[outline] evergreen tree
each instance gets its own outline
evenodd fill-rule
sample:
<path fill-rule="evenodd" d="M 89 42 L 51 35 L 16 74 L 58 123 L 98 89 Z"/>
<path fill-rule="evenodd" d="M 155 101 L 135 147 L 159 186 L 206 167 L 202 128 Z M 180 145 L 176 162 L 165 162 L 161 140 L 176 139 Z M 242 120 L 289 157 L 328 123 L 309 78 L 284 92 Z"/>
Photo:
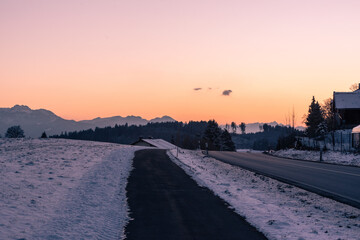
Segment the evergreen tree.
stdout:
<path fill-rule="evenodd" d="M 231 136 L 227 130 L 225 128 L 224 132 L 223 130 L 220 137 L 221 141 L 221 151 L 235 151 L 235 146 L 233 141 L 232 140 Z"/>
<path fill-rule="evenodd" d="M 320 135 L 319 129 L 320 123 L 321 125 L 324 121 L 322 110 L 319 103 L 315 99 L 313 96 L 312 101 L 309 107 L 308 114 L 306 118 L 305 123 L 307 127 L 306 130 L 306 134 L 310 137 L 315 137 Z"/>
<path fill-rule="evenodd" d="M 266 132 L 270 131 L 271 127 L 270 129 L 271 126 L 265 123 L 264 125 L 263 123 L 263 131 Z"/>
<path fill-rule="evenodd" d="M 47 138 L 47 135 L 45 131 L 44 131 L 41 136 L 41 138 Z"/>
<path fill-rule="evenodd" d="M 25 137 L 24 132 L 21 128 L 20 126 L 13 126 L 8 128 L 6 133 L 5 136 L 5 137 L 10 138 L 23 138 Z"/>
<path fill-rule="evenodd" d="M 241 124 L 239 126 L 241 130 L 242 134 L 245 134 L 246 126 L 247 125 L 243 122 L 241 122 Z"/>
<path fill-rule="evenodd" d="M 318 126 L 317 131 L 316 133 L 318 137 L 319 136 L 324 137 L 324 136 L 328 131 L 328 130 L 327 126 L 326 121 L 321 122 Z"/>
<path fill-rule="evenodd" d="M 220 141 L 221 132 L 222 132 L 217 123 L 215 120 L 209 120 L 206 128 L 203 135 L 203 142 L 208 144 L 208 150 L 214 150 L 219 151 L 221 147 L 221 139 Z"/>

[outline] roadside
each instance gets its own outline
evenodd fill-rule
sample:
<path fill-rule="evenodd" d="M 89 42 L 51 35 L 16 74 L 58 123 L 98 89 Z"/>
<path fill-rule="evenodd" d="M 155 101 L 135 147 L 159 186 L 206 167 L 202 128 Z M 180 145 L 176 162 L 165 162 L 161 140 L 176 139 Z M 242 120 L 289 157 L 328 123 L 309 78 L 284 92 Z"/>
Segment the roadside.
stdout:
<path fill-rule="evenodd" d="M 335 151 L 329 150 L 322 152 L 322 162 L 325 163 L 340 165 L 344 165 L 355 166 L 360 167 L 360 155 L 353 153 L 343 153 Z M 281 150 L 269 153 L 271 155 L 278 157 L 300 160 L 320 162 L 320 151 L 295 150 L 297 149 L 287 149 L 285 150 Z"/>
<path fill-rule="evenodd" d="M 263 235 L 237 214 L 222 200 L 207 189 L 199 186 L 179 167 L 171 161 L 164 150 L 142 150 L 135 153 L 135 157 L 133 161 L 133 169 L 128 180 L 127 191 L 128 204 L 130 209 L 130 218 L 132 219 L 126 227 L 126 239 L 180 239 L 266 239 Z"/>
<path fill-rule="evenodd" d="M 360 231 L 360 210 L 355 208 L 301 189 L 229 164 L 224 163 L 213 158 L 204 156 L 201 152 L 184 150 L 177 157 L 175 151 L 171 151 L 170 157 L 174 162 L 180 166 L 200 185 L 210 189 L 233 207 L 237 213 L 246 218 L 246 220 L 256 227 L 270 239 L 339 239 L 360 239 L 358 235 Z"/>

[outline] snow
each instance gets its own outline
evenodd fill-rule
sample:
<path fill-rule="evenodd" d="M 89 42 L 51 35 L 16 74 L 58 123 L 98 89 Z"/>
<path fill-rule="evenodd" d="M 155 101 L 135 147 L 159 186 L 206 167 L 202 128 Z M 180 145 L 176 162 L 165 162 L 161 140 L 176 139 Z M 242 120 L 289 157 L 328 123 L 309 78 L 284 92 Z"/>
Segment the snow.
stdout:
<path fill-rule="evenodd" d="M 128 220 L 128 209 L 125 190 L 134 152 L 142 148 L 140 147 L 95 142 L 55 139 L 0 139 L 0 239 L 117 239 L 124 238 L 124 228 Z"/>
<path fill-rule="evenodd" d="M 343 152 L 345 153 L 334 151 L 328 150 L 323 152 L 322 156 L 323 162 L 344 165 L 359 166 L 360 168 L 360 154 L 350 153 Z M 284 157 L 294 159 L 306 160 L 311 161 L 320 161 L 320 152 L 318 151 L 310 151 L 291 149 L 287 149 L 285 150 L 281 150 L 273 152 L 272 155 L 280 157 Z"/>
<path fill-rule="evenodd" d="M 225 200 L 233 208 L 235 212 L 244 217 L 251 224 L 266 235 L 270 239 L 292 239 L 296 240 L 305 239 L 329 240 L 330 239 L 360 239 L 360 210 L 356 208 L 352 207 L 301 189 L 255 173 L 216 160 L 205 156 L 199 151 L 182 150 L 176 159 L 176 150 L 171 150 L 168 154 L 173 161 L 181 167 L 200 185 L 208 188 L 221 198 Z"/>
<path fill-rule="evenodd" d="M 356 92 L 358 91 L 354 92 L 334 92 L 334 96 L 335 104 L 336 109 L 359 109 L 360 107 L 360 92 Z"/>
<path fill-rule="evenodd" d="M 253 153 L 263 153 L 264 151 L 249 149 L 236 149 L 236 152 L 240 152 Z"/>
<path fill-rule="evenodd" d="M 142 141 L 146 142 L 151 145 L 157 148 L 162 149 L 172 149 L 176 148 L 176 146 L 162 139 L 142 139 Z"/>
<path fill-rule="evenodd" d="M 352 133 L 360 133 L 360 125 L 357 126 L 352 129 Z"/>

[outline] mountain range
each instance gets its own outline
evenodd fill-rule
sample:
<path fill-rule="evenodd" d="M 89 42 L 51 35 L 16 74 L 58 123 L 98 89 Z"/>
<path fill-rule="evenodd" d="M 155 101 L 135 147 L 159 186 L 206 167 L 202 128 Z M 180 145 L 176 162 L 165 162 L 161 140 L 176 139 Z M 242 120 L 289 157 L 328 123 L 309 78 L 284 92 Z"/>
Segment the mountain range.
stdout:
<path fill-rule="evenodd" d="M 6 130 L 10 127 L 19 124 L 24 131 L 26 137 L 31 137 L 36 138 L 41 136 L 42 132 L 46 132 L 48 136 L 58 134 L 62 132 L 78 131 L 98 127 L 115 126 L 116 124 L 121 125 L 146 125 L 147 123 L 166 122 L 172 122 L 177 121 L 168 116 L 159 117 L 149 120 L 144 119 L 138 116 L 128 116 L 126 117 L 116 116 L 105 118 L 100 118 L 100 117 L 90 120 L 75 121 L 73 120 L 67 120 L 60 117 L 48 110 L 42 109 L 33 110 L 24 105 L 16 105 L 11 108 L 0 108 L 0 134 L 5 135 Z"/>
<path fill-rule="evenodd" d="M 147 123 L 168 122 L 174 122 L 176 120 L 168 116 L 159 117 L 149 120 L 143 118 L 138 116 L 128 116 L 126 117 L 116 116 L 105 118 L 100 118 L 100 117 L 90 120 L 77 121 L 64 119 L 58 116 L 49 110 L 43 109 L 32 110 L 28 106 L 22 105 L 16 105 L 11 108 L 0 108 L 0 135 L 4 136 L 7 129 L 12 126 L 19 124 L 24 131 L 26 136 L 36 138 L 41 136 L 42 132 L 46 132 L 49 136 L 66 132 L 84 130 L 92 128 L 101 127 L 120 125 L 146 125 Z M 259 132 L 260 130 L 259 126 L 265 124 L 257 122 L 255 123 L 250 123 L 246 124 L 246 133 L 252 133 Z M 274 122 L 266 123 L 272 126 L 281 125 L 274 121 Z M 304 130 L 304 127 L 297 127 L 298 130 Z M 239 127 L 236 132 L 241 133 Z M 226 126 L 220 126 L 224 128 Z"/>

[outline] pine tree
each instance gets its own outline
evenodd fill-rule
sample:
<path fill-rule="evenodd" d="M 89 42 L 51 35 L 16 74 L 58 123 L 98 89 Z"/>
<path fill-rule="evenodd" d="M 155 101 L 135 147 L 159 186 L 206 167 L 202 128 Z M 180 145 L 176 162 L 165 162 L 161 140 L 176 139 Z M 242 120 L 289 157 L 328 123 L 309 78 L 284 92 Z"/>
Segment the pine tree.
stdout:
<path fill-rule="evenodd" d="M 245 134 L 246 124 L 243 122 L 241 122 L 241 124 L 239 126 L 241 130 L 242 134 Z"/>
<path fill-rule="evenodd" d="M 44 131 L 41 136 L 41 138 L 47 138 L 47 135 L 45 131 Z"/>
<path fill-rule="evenodd" d="M 233 141 L 232 140 L 231 136 L 227 130 L 225 128 L 224 132 L 223 130 L 220 137 L 221 141 L 221 151 L 235 151 L 235 146 Z"/>
<path fill-rule="evenodd" d="M 214 150 L 219 151 L 221 146 L 220 143 L 221 143 L 220 139 L 221 133 L 222 132 L 217 123 L 215 120 L 209 120 L 206 128 L 203 135 L 203 142 L 208 144 L 208 150 Z"/>
<path fill-rule="evenodd" d="M 324 120 L 321 108 L 319 103 L 315 99 L 313 96 L 312 101 L 309 107 L 308 114 L 304 123 L 305 123 L 307 127 L 306 132 L 309 137 L 315 137 L 320 135 L 319 127 L 324 121 Z"/>

